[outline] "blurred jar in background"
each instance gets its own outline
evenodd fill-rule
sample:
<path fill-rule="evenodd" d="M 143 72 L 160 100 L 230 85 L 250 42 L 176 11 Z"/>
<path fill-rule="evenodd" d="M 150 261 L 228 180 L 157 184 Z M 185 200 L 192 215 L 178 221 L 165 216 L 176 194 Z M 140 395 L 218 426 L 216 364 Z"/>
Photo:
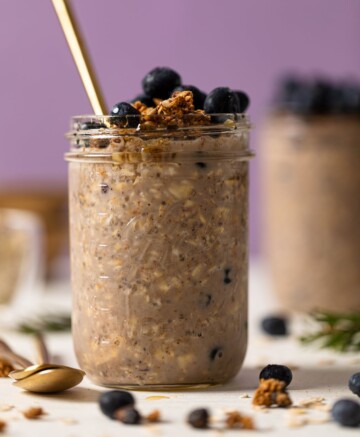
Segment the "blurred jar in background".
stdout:
<path fill-rule="evenodd" d="M 11 307 L 12 313 L 20 311 L 25 307 L 34 306 L 36 299 L 41 293 L 41 288 L 44 270 L 43 257 L 43 229 L 40 221 L 35 214 L 28 212 L 18 210 L 6 209 L 0 209 L 0 304 L 3 309 L 7 309 Z"/>
<path fill-rule="evenodd" d="M 323 81 L 308 82 L 294 78 L 283 81 L 277 96 L 277 108 L 266 117 L 261 130 L 261 141 L 262 189 L 264 210 L 263 219 L 264 247 L 273 289 L 284 309 L 305 311 L 324 310 L 338 313 L 345 312 L 355 312 L 360 310 L 360 87 L 352 83 L 333 84 Z"/>

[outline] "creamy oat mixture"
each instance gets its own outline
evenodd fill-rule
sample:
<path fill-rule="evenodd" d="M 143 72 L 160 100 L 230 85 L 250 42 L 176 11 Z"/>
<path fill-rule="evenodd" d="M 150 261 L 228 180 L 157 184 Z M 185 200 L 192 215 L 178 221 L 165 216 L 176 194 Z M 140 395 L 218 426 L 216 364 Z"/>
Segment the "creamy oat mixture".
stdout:
<path fill-rule="evenodd" d="M 215 134 L 199 131 L 198 127 L 190 131 L 158 134 L 145 138 L 143 133 L 112 138 L 105 150 L 99 138 L 84 144 L 78 143 L 73 155 L 69 156 L 70 214 L 73 302 L 73 332 L 76 352 L 80 365 L 94 382 L 109 386 L 164 386 L 221 383 L 233 377 L 239 369 L 245 354 L 247 334 L 247 293 L 248 147 L 248 125 L 242 121 L 229 123 Z"/>
<path fill-rule="evenodd" d="M 360 121 L 357 115 L 313 115 L 306 118 L 287 113 L 275 113 L 267 118 L 262 130 L 262 178 L 264 213 L 263 219 L 265 246 L 274 291 L 278 294 L 280 304 L 289 309 L 310 311 L 319 309 L 337 312 L 355 312 L 360 310 L 360 174 L 359 170 L 360 154 Z"/>

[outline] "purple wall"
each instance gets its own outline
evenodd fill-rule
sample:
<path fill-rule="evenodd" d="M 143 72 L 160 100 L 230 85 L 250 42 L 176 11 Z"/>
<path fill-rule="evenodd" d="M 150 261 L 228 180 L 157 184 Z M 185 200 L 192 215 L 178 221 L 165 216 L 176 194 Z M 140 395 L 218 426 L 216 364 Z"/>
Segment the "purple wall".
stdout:
<path fill-rule="evenodd" d="M 272 92 L 274 80 L 284 71 L 295 69 L 307 73 L 326 73 L 335 77 L 350 76 L 360 78 L 360 0 L 304 0 L 300 1 L 278 0 L 184 0 L 180 1 L 158 0 L 150 1 L 78 0 L 73 2 L 94 61 L 109 105 L 121 100 L 133 97 L 140 89 L 140 81 L 147 71 L 158 65 L 172 66 L 180 72 L 185 83 L 194 84 L 207 91 L 219 85 L 245 89 L 253 99 L 249 112 L 255 125 L 259 124 Z M 66 166 L 62 156 L 67 147 L 63 137 L 71 115 L 92 112 L 49 0 L 14 0 L 0 2 L 0 120 L 2 131 L 0 165 L 0 183 L 31 179 L 61 181 L 66 180 Z M 254 252 L 258 247 L 258 218 L 259 214 L 257 165 L 255 159 L 252 164 L 251 209 L 251 247 Z M 253 137 L 252 147 L 256 149 L 256 128 Z"/>

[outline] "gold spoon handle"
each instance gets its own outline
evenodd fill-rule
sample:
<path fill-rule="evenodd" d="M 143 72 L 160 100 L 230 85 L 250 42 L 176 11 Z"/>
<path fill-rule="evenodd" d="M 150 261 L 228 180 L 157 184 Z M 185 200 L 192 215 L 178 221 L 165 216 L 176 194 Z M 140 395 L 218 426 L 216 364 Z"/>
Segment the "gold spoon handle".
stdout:
<path fill-rule="evenodd" d="M 32 365 L 31 361 L 28 360 L 24 357 L 15 353 L 10 347 L 4 340 L 0 339 L 0 356 L 8 360 L 13 363 L 17 364 L 24 368 Z"/>
<path fill-rule="evenodd" d="M 41 333 L 37 333 L 35 337 L 36 347 L 38 354 L 37 364 L 48 364 L 50 361 L 50 355 L 43 336 Z"/>
<path fill-rule="evenodd" d="M 65 0 L 52 0 L 52 2 L 59 20 L 66 39 L 83 83 L 95 115 L 103 115 L 107 113 L 105 102 L 88 54 L 73 13 L 72 12 L 69 2 Z"/>

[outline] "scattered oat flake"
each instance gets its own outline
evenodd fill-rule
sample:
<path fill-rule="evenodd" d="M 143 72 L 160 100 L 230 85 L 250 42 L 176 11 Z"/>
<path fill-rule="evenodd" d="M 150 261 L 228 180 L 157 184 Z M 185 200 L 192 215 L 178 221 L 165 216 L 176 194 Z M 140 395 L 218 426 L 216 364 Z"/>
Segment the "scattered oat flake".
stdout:
<path fill-rule="evenodd" d="M 60 422 L 66 425 L 73 425 L 78 423 L 78 421 L 76 419 L 72 418 L 68 417 L 70 418 L 62 418 L 61 417 Z"/>
<path fill-rule="evenodd" d="M 335 364 L 335 360 L 333 359 L 322 359 L 317 362 L 318 367 L 319 366 L 330 366 Z"/>
<path fill-rule="evenodd" d="M 250 398 L 250 395 L 246 393 L 239 396 L 240 399 Z"/>
<path fill-rule="evenodd" d="M 149 396 L 144 399 L 149 400 L 157 400 L 166 399 L 170 399 L 170 397 L 166 396 L 162 396 L 158 395 L 160 396 Z"/>
<path fill-rule="evenodd" d="M 42 408 L 40 407 L 30 407 L 30 408 L 23 412 L 24 417 L 28 419 L 37 419 L 42 416 L 46 414 Z"/>
<path fill-rule="evenodd" d="M 296 407 L 293 407 L 289 409 L 289 413 L 293 415 L 302 415 L 307 414 L 307 411 L 305 409 L 301 408 L 294 406 Z"/>
<path fill-rule="evenodd" d="M 305 418 L 301 418 L 292 416 L 293 417 L 289 417 L 286 424 L 288 428 L 298 428 L 306 425 L 307 424 L 307 420 Z"/>
<path fill-rule="evenodd" d="M 14 405 L 8 404 L 2 404 L 4 405 L 0 405 L 0 411 L 2 412 L 6 412 L 12 410 L 14 407 Z"/>
<path fill-rule="evenodd" d="M 327 423 L 331 420 L 330 419 L 329 417 L 322 417 L 320 418 L 309 418 L 307 421 L 308 424 L 322 424 Z"/>
<path fill-rule="evenodd" d="M 149 413 L 146 417 L 146 420 L 151 423 L 156 423 L 160 421 L 161 419 L 161 415 L 159 410 L 153 410 L 153 411 Z"/>
<path fill-rule="evenodd" d="M 303 400 L 298 403 L 299 406 L 305 408 L 314 408 L 325 405 L 324 404 L 325 398 L 321 397 L 314 397 L 312 398 Z"/>

